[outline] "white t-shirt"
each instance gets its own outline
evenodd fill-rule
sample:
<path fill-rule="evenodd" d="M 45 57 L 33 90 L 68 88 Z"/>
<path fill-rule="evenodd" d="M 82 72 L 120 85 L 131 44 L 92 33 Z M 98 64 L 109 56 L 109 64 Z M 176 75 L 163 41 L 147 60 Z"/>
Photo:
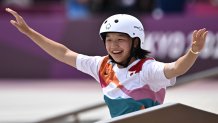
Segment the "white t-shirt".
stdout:
<path fill-rule="evenodd" d="M 132 101 L 136 101 L 137 104 L 139 102 L 146 107 L 150 107 L 154 105 L 161 104 L 163 103 L 165 95 L 165 88 L 172 85 L 176 83 L 176 78 L 167 79 L 164 74 L 164 63 L 157 61 L 153 59 L 148 59 L 144 61 L 140 59 L 135 61 L 125 68 L 118 68 L 117 64 L 110 65 L 109 59 L 106 64 L 110 66 L 112 70 L 109 71 L 115 74 L 108 78 L 100 74 L 102 68 L 101 68 L 103 60 L 107 57 L 93 56 L 89 56 L 78 54 L 76 62 L 76 68 L 81 71 L 90 75 L 98 81 L 102 86 L 103 93 L 105 97 L 105 100 L 109 107 L 112 116 L 114 116 L 130 112 L 132 111 L 127 111 L 118 114 L 115 112 L 121 112 L 113 108 L 118 103 L 113 103 L 114 100 L 118 100 L 123 103 L 118 105 L 124 105 L 123 102 L 127 102 L 130 100 L 132 106 Z M 110 69 L 110 68 L 104 67 L 104 69 Z M 125 99 L 129 100 L 127 101 L 121 101 Z M 134 108 L 131 106 L 131 110 Z M 125 106 L 126 109 L 126 103 Z"/>

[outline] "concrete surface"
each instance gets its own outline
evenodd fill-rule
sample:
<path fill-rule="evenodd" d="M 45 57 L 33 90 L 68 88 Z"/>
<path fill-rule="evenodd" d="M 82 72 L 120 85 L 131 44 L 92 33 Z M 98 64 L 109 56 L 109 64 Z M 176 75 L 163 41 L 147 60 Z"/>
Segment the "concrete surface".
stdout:
<path fill-rule="evenodd" d="M 0 80 L 0 123 L 32 123 L 42 119 L 82 108 L 83 107 L 103 102 L 103 98 L 100 86 L 98 83 L 93 80 Z M 197 108 L 217 114 L 218 114 L 218 80 L 212 79 L 205 79 L 203 80 L 195 81 L 178 86 L 175 86 L 171 88 L 168 88 L 166 96 L 165 103 L 172 103 L 177 102 L 181 103 Z M 79 115 L 80 119 L 97 119 L 102 120 L 109 119 L 110 117 L 107 107 L 92 111 Z"/>

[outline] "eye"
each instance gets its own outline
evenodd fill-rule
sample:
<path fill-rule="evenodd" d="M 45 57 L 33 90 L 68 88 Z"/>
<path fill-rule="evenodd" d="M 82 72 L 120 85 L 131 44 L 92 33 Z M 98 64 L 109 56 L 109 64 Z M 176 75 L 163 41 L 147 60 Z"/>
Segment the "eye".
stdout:
<path fill-rule="evenodd" d="M 122 38 L 121 38 L 117 40 L 120 42 L 122 42 L 126 40 Z"/>
<path fill-rule="evenodd" d="M 105 42 L 111 42 L 111 39 L 106 39 Z"/>

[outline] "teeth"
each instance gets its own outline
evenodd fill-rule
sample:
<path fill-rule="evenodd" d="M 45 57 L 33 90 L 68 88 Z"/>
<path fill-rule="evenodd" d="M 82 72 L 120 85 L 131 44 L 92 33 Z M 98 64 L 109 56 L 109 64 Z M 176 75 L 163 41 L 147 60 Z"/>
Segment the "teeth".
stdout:
<path fill-rule="evenodd" d="M 114 53 L 120 53 L 122 51 L 111 51 Z"/>

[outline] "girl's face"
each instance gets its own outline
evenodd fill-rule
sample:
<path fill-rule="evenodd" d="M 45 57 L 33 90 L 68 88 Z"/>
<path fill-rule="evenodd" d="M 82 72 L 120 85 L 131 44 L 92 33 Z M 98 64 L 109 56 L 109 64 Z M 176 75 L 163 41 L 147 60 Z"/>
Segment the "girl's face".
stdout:
<path fill-rule="evenodd" d="M 120 33 L 108 33 L 107 32 L 105 41 L 106 49 L 109 55 L 111 55 L 111 56 L 116 62 L 124 64 L 130 55 L 131 45 L 132 45 L 132 41 L 131 37 L 126 34 Z"/>

